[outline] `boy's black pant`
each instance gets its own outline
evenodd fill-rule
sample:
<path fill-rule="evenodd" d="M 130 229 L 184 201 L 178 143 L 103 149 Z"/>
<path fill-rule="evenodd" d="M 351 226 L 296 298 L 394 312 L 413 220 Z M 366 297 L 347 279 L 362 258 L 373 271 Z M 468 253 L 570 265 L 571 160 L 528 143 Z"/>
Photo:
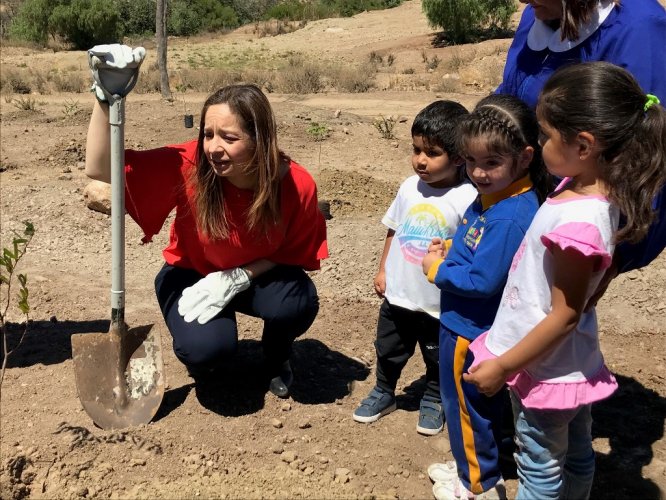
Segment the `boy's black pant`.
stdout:
<path fill-rule="evenodd" d="M 440 320 L 424 312 L 418 312 L 391 305 L 385 299 L 380 308 L 375 346 L 377 355 L 377 385 L 385 391 L 393 393 L 395 389 L 402 370 L 415 351 L 416 344 L 418 341 L 426 367 L 426 389 L 424 395 L 434 401 L 440 401 L 439 370 L 439 338 Z"/>

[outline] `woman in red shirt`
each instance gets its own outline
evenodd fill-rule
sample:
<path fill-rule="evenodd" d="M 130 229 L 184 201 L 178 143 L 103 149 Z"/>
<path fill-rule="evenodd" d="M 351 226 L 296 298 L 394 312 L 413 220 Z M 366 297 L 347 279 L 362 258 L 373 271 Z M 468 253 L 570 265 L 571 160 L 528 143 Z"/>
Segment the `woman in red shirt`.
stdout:
<path fill-rule="evenodd" d="M 318 297 L 314 284 L 304 271 L 319 269 L 320 259 L 328 257 L 325 222 L 318 208 L 316 186 L 310 174 L 278 149 L 274 115 L 266 96 L 255 85 L 230 85 L 212 94 L 203 105 L 198 139 L 147 151 L 126 150 L 126 210 L 143 230 L 146 243 L 159 231 L 170 213 L 176 209 L 168 246 L 163 251 L 165 263 L 155 280 L 157 299 L 173 340 L 175 353 L 194 377 L 211 371 L 236 351 L 238 339 L 236 311 L 264 320 L 262 340 L 271 391 L 279 397 L 286 397 L 293 378 L 289 361 L 292 342 L 310 327 L 318 311 Z M 93 179 L 110 182 L 110 139 L 107 102 L 97 100 L 94 107 L 87 135 L 86 174 Z"/>

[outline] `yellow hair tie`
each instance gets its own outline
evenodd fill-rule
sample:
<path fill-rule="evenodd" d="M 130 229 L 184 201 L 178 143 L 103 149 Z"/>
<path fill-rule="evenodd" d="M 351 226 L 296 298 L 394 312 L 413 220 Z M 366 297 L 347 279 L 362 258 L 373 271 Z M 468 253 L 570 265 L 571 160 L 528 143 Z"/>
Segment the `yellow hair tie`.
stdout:
<path fill-rule="evenodd" d="M 652 94 L 646 94 L 646 101 L 644 107 L 644 111 L 646 111 L 651 107 L 656 104 L 660 104 L 660 101 L 657 96 L 656 96 Z"/>

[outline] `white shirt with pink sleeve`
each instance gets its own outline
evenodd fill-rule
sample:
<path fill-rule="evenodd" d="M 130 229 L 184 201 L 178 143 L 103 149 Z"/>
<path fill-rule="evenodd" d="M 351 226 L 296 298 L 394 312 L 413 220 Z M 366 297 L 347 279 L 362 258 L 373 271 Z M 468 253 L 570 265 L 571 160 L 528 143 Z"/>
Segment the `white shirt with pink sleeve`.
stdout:
<path fill-rule="evenodd" d="M 503 354 L 525 337 L 551 311 L 551 288 L 553 276 L 553 258 L 551 250 L 555 245 L 563 249 L 572 248 L 595 261 L 595 267 L 587 294 L 589 300 L 611 262 L 614 249 L 613 236 L 618 226 L 619 212 L 607 199 L 595 196 L 580 196 L 560 200 L 548 199 L 539 209 L 514 257 L 497 314 L 491 329 L 475 341 L 470 348 L 475 356 L 474 364 Z M 617 388 L 617 383 L 605 365 L 599 345 L 596 312 L 593 308 L 583 313 L 577 326 L 549 353 L 506 381 L 526 407 L 540 409 L 570 409 L 606 398 Z"/>

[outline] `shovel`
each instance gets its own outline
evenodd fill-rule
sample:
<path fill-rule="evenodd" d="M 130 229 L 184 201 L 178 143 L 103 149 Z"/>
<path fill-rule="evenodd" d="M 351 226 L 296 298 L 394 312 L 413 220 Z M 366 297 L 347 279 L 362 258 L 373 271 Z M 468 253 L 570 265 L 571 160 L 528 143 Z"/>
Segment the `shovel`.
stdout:
<path fill-rule="evenodd" d="M 135 49 L 133 63 L 119 62 L 104 58 L 106 54 L 94 55 L 94 47 L 90 52 L 90 64 L 97 86 L 101 88 L 110 105 L 109 117 L 111 140 L 111 228 L 112 234 L 111 317 L 109 333 L 88 333 L 72 335 L 72 354 L 78 395 L 84 409 L 96 424 L 103 429 L 116 429 L 148 423 L 155 415 L 163 398 L 165 384 L 160 340 L 158 332 L 150 325 L 129 328 L 125 322 L 124 243 L 125 236 L 124 99 L 134 86 L 138 76 L 139 67 L 145 55 L 145 49 Z M 97 46 L 104 48 L 111 48 L 120 46 Z"/>

